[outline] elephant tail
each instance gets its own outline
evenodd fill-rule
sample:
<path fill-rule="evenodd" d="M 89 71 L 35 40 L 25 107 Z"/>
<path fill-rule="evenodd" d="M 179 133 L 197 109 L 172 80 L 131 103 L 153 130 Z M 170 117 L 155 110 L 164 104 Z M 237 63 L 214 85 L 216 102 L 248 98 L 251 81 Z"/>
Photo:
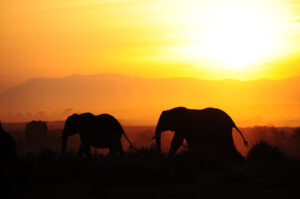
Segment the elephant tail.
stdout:
<path fill-rule="evenodd" d="M 233 128 L 234 128 L 238 131 L 242 138 L 245 145 L 246 146 L 248 147 L 248 143 L 244 137 L 242 133 L 234 123 L 233 124 Z"/>
<path fill-rule="evenodd" d="M 123 130 L 123 134 L 126 139 L 128 142 L 130 146 L 130 148 L 134 148 L 133 144 L 131 142 L 127 136 L 124 130 L 122 129 Z"/>

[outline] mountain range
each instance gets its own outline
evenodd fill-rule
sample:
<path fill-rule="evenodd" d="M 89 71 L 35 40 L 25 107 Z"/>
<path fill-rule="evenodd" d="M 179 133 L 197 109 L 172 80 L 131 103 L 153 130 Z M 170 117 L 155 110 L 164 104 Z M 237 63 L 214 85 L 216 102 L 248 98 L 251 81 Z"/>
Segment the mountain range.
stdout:
<path fill-rule="evenodd" d="M 69 115 L 75 112 L 91 112 L 96 114 L 105 113 L 110 113 L 126 123 L 135 124 L 153 124 L 157 121 L 161 111 L 178 106 L 182 106 L 199 109 L 207 107 L 217 107 L 224 110 L 242 125 L 274 125 L 297 126 L 300 121 L 300 90 L 297 85 L 300 85 L 300 77 L 296 77 L 282 80 L 256 80 L 250 81 L 228 80 L 205 80 L 189 78 L 175 78 L 151 79 L 114 74 L 98 74 L 94 75 L 73 75 L 61 78 L 39 78 L 31 79 L 0 94 L 0 119 L 8 122 L 23 121 L 27 121 L 35 119 L 50 120 L 63 120 Z"/>

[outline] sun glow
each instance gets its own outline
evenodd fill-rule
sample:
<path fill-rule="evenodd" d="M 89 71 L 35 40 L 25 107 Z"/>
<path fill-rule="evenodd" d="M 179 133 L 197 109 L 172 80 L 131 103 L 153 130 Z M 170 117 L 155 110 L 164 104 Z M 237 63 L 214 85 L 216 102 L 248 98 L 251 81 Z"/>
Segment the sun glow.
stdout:
<path fill-rule="evenodd" d="M 299 59 L 300 49 L 300 0 L 211 0 L 207 1 L 191 0 L 161 0 L 157 1 L 143 0 L 48 0 L 44 1 L 28 0 L 0 1 L 0 65 L 1 69 L 0 78 L 0 92 L 15 84 L 20 83 L 30 78 L 43 76 L 48 77 L 66 76 L 72 74 L 116 73 L 152 78 L 175 77 L 192 77 L 206 79 L 225 79 L 229 78 L 243 80 L 267 78 L 272 79 L 280 79 L 300 75 Z"/>
<path fill-rule="evenodd" d="M 231 5 L 226 4 L 209 9 L 198 17 L 203 26 L 196 28 L 200 21 L 195 20 L 193 21 L 192 28 L 186 33 L 191 39 L 189 43 L 179 48 L 179 54 L 187 58 L 192 60 L 206 63 L 213 67 L 220 69 L 237 70 L 242 70 L 247 67 L 255 65 L 259 63 L 269 61 L 267 60 L 279 53 L 280 45 L 278 37 L 277 39 L 276 31 L 280 26 L 280 19 L 271 17 L 272 9 L 250 5 L 241 5 L 237 4 Z"/>

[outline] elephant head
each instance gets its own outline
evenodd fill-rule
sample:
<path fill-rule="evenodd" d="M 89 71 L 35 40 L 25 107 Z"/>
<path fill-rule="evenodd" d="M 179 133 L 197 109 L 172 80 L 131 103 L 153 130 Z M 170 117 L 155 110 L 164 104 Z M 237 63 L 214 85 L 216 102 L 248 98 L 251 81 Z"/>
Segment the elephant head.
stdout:
<path fill-rule="evenodd" d="M 155 134 L 154 138 L 156 139 L 157 152 L 161 152 L 161 133 L 165 131 L 175 131 L 180 123 L 179 124 L 180 119 L 183 115 L 183 114 L 186 109 L 183 107 L 180 107 L 165 111 L 164 110 L 161 114 L 155 130 Z"/>
<path fill-rule="evenodd" d="M 67 140 L 68 136 L 73 135 L 78 133 L 78 123 L 79 117 L 78 119 L 78 114 L 73 114 L 73 115 L 68 117 L 65 123 L 65 124 L 62 135 L 62 152 L 65 152 L 67 143 Z"/>

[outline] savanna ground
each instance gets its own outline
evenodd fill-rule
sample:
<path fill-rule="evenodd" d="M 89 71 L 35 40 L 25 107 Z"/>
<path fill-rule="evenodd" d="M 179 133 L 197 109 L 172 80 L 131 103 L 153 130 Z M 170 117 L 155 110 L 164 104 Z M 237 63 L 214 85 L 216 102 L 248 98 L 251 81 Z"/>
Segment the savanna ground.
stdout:
<path fill-rule="evenodd" d="M 27 141 L 24 135 L 24 124 L 4 124 L 4 129 L 13 135 L 17 143 L 18 151 L 18 159 L 7 163 L 2 169 L 1 178 L 2 187 L 1 198 L 115 198 L 216 198 L 299 198 L 300 194 L 300 129 L 294 128 L 254 127 L 241 129 L 250 144 L 250 152 L 242 143 L 241 139 L 236 132 L 233 133 L 236 146 L 243 155 L 247 156 L 245 162 L 241 164 L 230 163 L 223 157 L 213 154 L 208 151 L 200 153 L 190 153 L 184 146 L 175 157 L 169 158 L 164 154 L 160 155 L 155 152 L 152 138 L 155 127 L 148 126 L 124 127 L 125 131 L 130 139 L 135 145 L 136 149 L 128 149 L 128 144 L 122 139 L 126 152 L 124 156 L 106 156 L 107 150 L 93 150 L 94 155 L 92 159 L 82 158 L 76 155 L 80 142 L 78 136 L 69 137 L 68 152 L 64 154 L 60 154 L 62 123 L 48 123 L 49 132 L 47 137 L 43 140 L 37 140 Z M 163 137 L 163 152 L 168 150 L 173 133 L 167 132 Z"/>

